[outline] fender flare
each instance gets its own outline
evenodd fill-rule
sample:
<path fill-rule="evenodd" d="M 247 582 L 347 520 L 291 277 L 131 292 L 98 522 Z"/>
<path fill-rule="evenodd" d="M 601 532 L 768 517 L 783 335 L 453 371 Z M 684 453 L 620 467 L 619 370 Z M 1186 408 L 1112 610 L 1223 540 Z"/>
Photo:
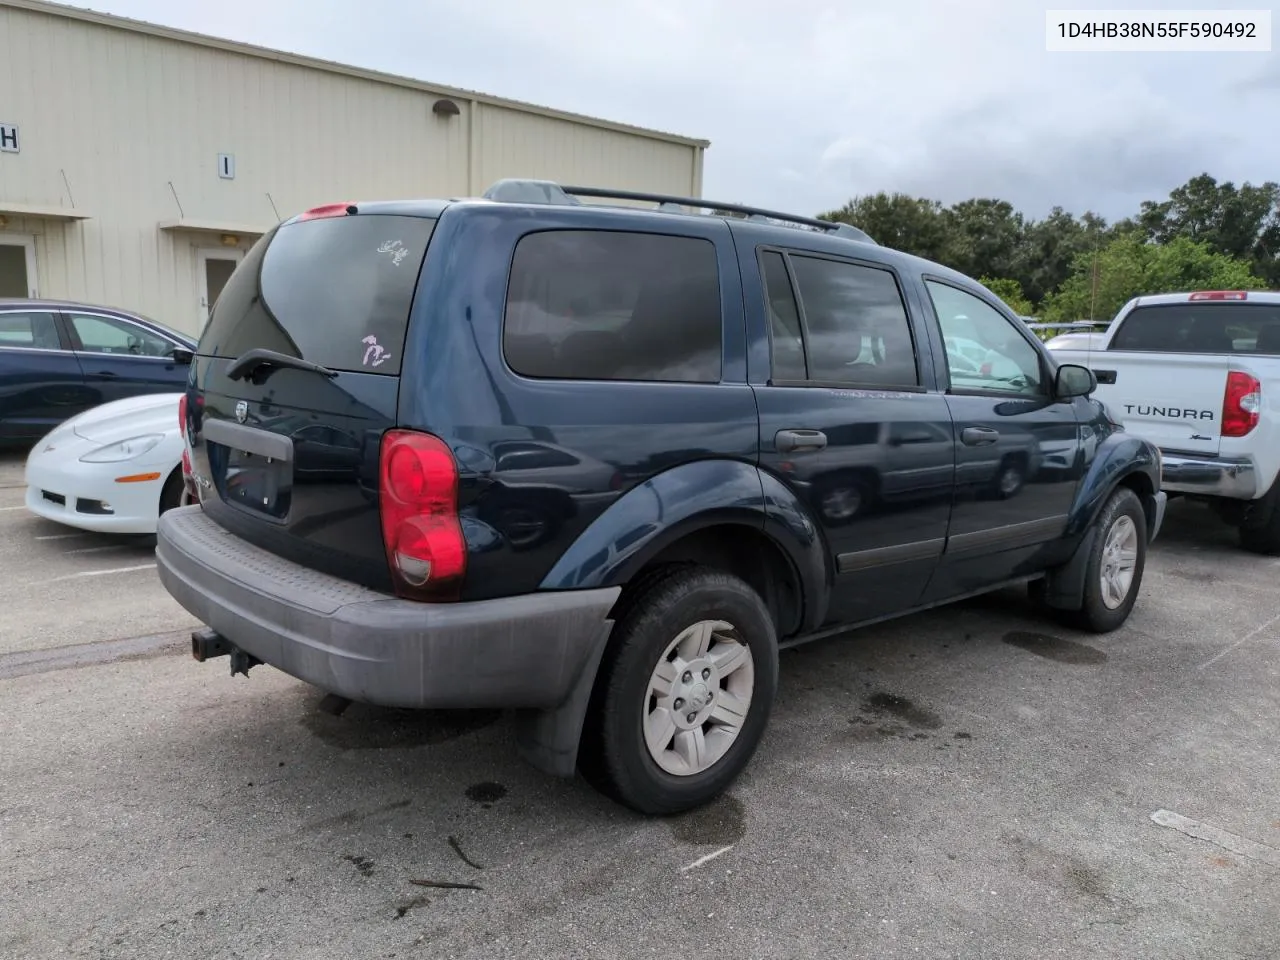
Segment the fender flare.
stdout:
<path fill-rule="evenodd" d="M 1046 578 L 1045 603 L 1054 608 L 1068 610 L 1078 609 L 1083 601 L 1086 570 L 1090 554 L 1098 534 L 1096 521 L 1110 496 L 1127 478 L 1136 474 L 1142 475 L 1154 491 L 1159 489 L 1159 471 L 1158 454 L 1150 443 L 1133 436 L 1117 433 L 1105 439 L 1079 487 L 1070 513 L 1066 535 L 1081 537 L 1071 556 L 1064 563 L 1050 571 Z M 1154 506 L 1144 500 L 1143 507 L 1150 524 L 1154 518 L 1151 513 Z"/>
<path fill-rule="evenodd" d="M 825 614 L 830 581 L 825 545 L 816 524 L 794 494 L 777 479 L 746 462 L 729 460 L 702 460 L 669 468 L 627 491 L 588 526 L 548 572 L 538 588 L 544 590 L 582 589 L 625 585 L 635 573 L 667 547 L 697 530 L 718 525 L 740 525 L 762 532 L 786 556 L 796 573 L 804 598 L 803 629 L 813 629 Z"/>
<path fill-rule="evenodd" d="M 579 537 L 541 582 L 540 590 L 561 590 L 623 585 L 660 552 L 686 535 L 714 525 L 741 525 L 761 532 L 780 548 L 793 566 L 801 588 L 804 608 L 803 629 L 814 629 L 826 612 L 830 579 L 824 542 L 805 508 L 779 480 L 742 461 L 707 460 L 670 468 L 631 489 L 604 511 Z M 571 777 L 576 771 L 579 745 L 591 693 L 614 623 L 609 621 L 565 702 L 553 709 L 517 711 L 515 735 L 520 754 L 534 766 L 552 776 Z"/>

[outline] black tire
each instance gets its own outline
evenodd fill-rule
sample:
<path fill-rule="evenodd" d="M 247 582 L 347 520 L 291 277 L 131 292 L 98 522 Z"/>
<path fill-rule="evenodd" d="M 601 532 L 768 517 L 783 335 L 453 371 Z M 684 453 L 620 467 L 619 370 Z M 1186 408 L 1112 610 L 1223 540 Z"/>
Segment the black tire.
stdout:
<path fill-rule="evenodd" d="M 173 471 L 167 479 L 161 493 L 159 505 L 159 514 L 163 515 L 167 511 L 183 505 L 185 501 L 185 486 L 181 466 Z"/>
<path fill-rule="evenodd" d="M 1114 491 L 1104 506 L 1096 522 L 1098 534 L 1092 545 L 1086 569 L 1082 607 L 1078 610 L 1066 612 L 1067 621 L 1080 629 L 1096 633 L 1106 633 L 1118 629 L 1128 618 L 1139 594 L 1144 570 L 1147 548 L 1147 521 L 1140 499 L 1130 488 L 1120 487 Z M 1132 523 L 1136 532 L 1136 556 L 1132 579 L 1122 602 L 1113 608 L 1108 606 L 1103 595 L 1102 574 L 1108 538 L 1125 517 Z"/>
<path fill-rule="evenodd" d="M 762 598 L 742 580 L 724 572 L 695 566 L 664 569 L 634 585 L 620 605 L 613 633 L 601 664 L 585 722 L 580 752 L 580 769 L 589 782 L 616 801 L 645 815 L 669 815 L 696 808 L 714 799 L 735 781 L 755 752 L 767 724 L 777 686 L 778 652 L 774 625 Z M 703 620 L 721 620 L 734 626 L 733 637 L 750 650 L 754 678 L 749 707 L 736 737 L 718 760 L 701 772 L 678 776 L 661 768 L 646 744 L 644 726 L 651 677 L 665 651 L 684 630 Z"/>
<path fill-rule="evenodd" d="M 1267 556 L 1280 554 L 1280 509 L 1277 509 L 1277 501 L 1280 497 L 1280 481 L 1279 479 L 1263 497 L 1246 503 L 1243 508 L 1239 529 L 1240 546 L 1247 551 Z"/>

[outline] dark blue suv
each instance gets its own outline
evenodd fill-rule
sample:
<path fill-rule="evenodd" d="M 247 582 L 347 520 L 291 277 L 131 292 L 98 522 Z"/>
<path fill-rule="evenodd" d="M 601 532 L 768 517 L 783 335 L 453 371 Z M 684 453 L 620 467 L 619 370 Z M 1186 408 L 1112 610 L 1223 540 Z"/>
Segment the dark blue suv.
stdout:
<path fill-rule="evenodd" d="M 1108 632 L 1124 623 L 1139 592 L 1146 552 L 1164 517 L 1158 449 L 1122 430 L 1090 395 L 1097 383 L 1085 367 L 1058 365 L 1022 322 L 985 288 L 950 269 L 879 246 L 853 227 L 699 200 L 505 180 L 479 200 L 331 204 L 282 223 L 258 243 L 223 290 L 199 345 L 181 414 L 189 446 L 189 484 L 201 503 L 163 515 L 158 531 L 158 573 L 171 595 L 209 627 L 192 635 L 196 660 L 230 654 L 233 675 L 265 662 L 349 702 L 432 708 L 514 707 L 523 753 L 549 773 L 578 771 L 618 800 L 645 813 L 670 813 L 707 802 L 736 778 L 760 742 L 775 693 L 780 648 L 1020 582 L 1081 628 Z"/>

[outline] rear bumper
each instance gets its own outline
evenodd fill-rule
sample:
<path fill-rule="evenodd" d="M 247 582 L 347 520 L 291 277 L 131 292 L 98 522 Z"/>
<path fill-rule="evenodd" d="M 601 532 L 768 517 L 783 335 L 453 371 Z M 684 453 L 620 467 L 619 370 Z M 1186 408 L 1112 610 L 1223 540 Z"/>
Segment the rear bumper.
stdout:
<path fill-rule="evenodd" d="M 1161 488 L 1166 491 L 1231 499 L 1250 500 L 1258 496 L 1256 468 L 1251 459 L 1197 457 L 1193 455 L 1162 452 L 1163 462 Z"/>
<path fill-rule="evenodd" d="M 467 708 L 549 708 L 561 704 L 612 628 L 608 615 L 621 588 L 540 593 L 471 603 L 427 604 L 398 599 L 303 567 L 247 543 L 216 524 L 197 506 L 172 510 L 161 517 L 157 531 L 157 569 L 163 585 L 184 608 L 240 649 L 296 678 L 355 701 L 394 707 Z"/>

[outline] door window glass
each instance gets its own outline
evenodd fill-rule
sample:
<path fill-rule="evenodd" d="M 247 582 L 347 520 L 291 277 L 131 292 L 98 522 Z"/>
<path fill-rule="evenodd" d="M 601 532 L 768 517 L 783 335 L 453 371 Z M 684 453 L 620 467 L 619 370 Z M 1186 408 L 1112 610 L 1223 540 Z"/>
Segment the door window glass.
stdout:
<path fill-rule="evenodd" d="M 803 313 L 808 380 L 880 387 L 918 386 L 920 382 L 908 317 L 896 279 L 889 270 L 808 256 L 789 256 Z"/>
<path fill-rule="evenodd" d="M 164 357 L 172 354 L 174 343 L 124 319 L 93 315 L 70 314 L 69 319 L 81 342 L 83 352 L 100 353 L 131 356 Z"/>
<path fill-rule="evenodd" d="M 925 281 L 943 334 L 952 390 L 1002 391 L 1015 394 L 1036 395 L 1043 393 L 1041 356 L 1035 348 L 1008 319 L 978 297 L 947 284 Z"/>

